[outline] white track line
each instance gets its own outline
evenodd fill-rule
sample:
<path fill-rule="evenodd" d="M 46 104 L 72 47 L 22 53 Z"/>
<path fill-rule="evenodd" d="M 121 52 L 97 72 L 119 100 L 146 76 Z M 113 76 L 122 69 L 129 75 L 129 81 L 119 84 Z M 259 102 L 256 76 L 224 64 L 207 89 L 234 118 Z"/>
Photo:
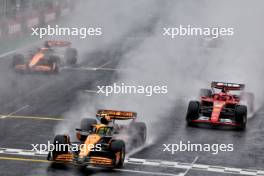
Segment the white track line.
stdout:
<path fill-rule="evenodd" d="M 0 58 L 2 58 L 10 55 L 13 54 L 19 50 L 12 50 L 14 51 L 10 51 L 0 55 Z"/>
<path fill-rule="evenodd" d="M 184 176 L 187 175 L 187 174 L 192 167 L 189 167 L 185 172 L 180 174 L 180 175 Z M 195 162 L 197 161 L 199 157 L 197 155 L 194 160 L 191 164 L 197 163 Z"/>
<path fill-rule="evenodd" d="M 264 176 L 264 170 L 245 169 L 241 168 L 237 168 L 218 166 L 202 164 L 200 164 L 184 163 L 168 161 L 156 160 L 141 159 L 133 158 L 128 158 L 126 161 L 126 163 L 144 166 L 163 167 L 171 168 L 184 169 L 196 170 L 200 171 L 209 172 L 224 173 L 242 175 L 249 175 L 260 176 Z"/>
<path fill-rule="evenodd" d="M 120 71 L 122 69 L 109 68 L 94 68 L 95 70 L 99 70 L 112 71 Z"/>
<path fill-rule="evenodd" d="M 138 173 L 150 175 L 154 175 L 165 176 L 180 176 L 177 174 L 171 174 L 167 173 L 155 172 L 142 171 L 136 170 L 120 169 L 113 169 L 116 171 L 127 172 Z"/>
<path fill-rule="evenodd" d="M 98 68 L 102 68 L 107 65 L 111 63 L 111 60 L 108 60 L 108 61 L 100 66 L 98 66 Z"/>
<path fill-rule="evenodd" d="M 222 166 L 212 165 L 200 164 L 196 164 L 194 163 L 198 160 L 197 156 L 194 161 L 191 163 L 183 163 L 170 161 L 158 160 L 143 159 L 135 158 L 127 158 L 125 161 L 126 164 L 138 165 L 143 166 L 161 167 L 165 168 L 186 169 L 199 171 L 208 172 L 222 173 L 229 174 L 241 175 L 258 176 L 264 176 L 264 170 L 249 169 L 243 168 L 226 167 Z M 41 152 L 28 150 L 20 149 L 0 148 L 0 154 L 12 155 L 31 156 L 36 156 L 45 157 L 47 156 L 47 152 Z"/>
<path fill-rule="evenodd" d="M 92 90 L 84 90 L 84 93 L 96 93 L 96 95 L 98 91 Z"/>
<path fill-rule="evenodd" d="M 62 67 L 61 70 L 73 70 L 88 71 L 96 71 L 100 70 L 111 71 L 119 71 L 120 69 L 111 68 L 107 68 L 93 67 Z"/>
<path fill-rule="evenodd" d="M 19 52 L 26 49 L 36 45 L 37 44 L 38 44 L 43 41 L 37 41 L 35 42 L 34 42 L 31 44 L 21 48 L 12 50 L 8 52 L 1 54 L 0 57 L 1 58 L 11 55 L 17 52 Z"/>
<path fill-rule="evenodd" d="M 1 116 L 1 118 L 6 118 L 11 116 L 17 113 L 18 112 L 19 112 L 31 106 L 28 105 L 26 105 L 17 110 L 8 114 L 9 115 Z"/>
<path fill-rule="evenodd" d="M 36 116 L 29 116 L 13 115 L 8 115 L 10 116 L 4 115 L 0 115 L 0 117 L 6 116 L 5 117 L 5 118 L 9 118 L 20 119 L 27 119 L 40 120 L 44 120 L 57 121 L 61 121 L 65 120 L 63 118 L 55 117 L 46 117 L 42 116 L 44 117 Z"/>

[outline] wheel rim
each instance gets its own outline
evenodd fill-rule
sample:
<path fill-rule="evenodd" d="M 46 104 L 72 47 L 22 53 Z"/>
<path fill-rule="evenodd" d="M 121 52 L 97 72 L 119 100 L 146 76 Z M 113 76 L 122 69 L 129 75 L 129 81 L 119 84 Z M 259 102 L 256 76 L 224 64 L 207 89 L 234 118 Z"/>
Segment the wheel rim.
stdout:
<path fill-rule="evenodd" d="M 121 156 L 120 159 L 122 162 L 125 156 L 125 154 L 124 147 L 121 152 Z"/>
<path fill-rule="evenodd" d="M 117 166 L 121 166 L 123 163 L 125 156 L 124 146 L 121 151 L 116 153 L 117 157 L 116 155 L 116 162 L 115 162 Z"/>

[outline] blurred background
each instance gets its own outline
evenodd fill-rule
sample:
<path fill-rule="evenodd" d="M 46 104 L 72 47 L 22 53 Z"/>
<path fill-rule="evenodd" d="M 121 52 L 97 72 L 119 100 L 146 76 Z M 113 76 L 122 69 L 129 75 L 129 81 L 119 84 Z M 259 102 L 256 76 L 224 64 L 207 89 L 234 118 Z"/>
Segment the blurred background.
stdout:
<path fill-rule="evenodd" d="M 47 24 L 49 24 L 60 17 L 65 15 L 75 8 L 76 1 L 64 0 L 0 0 L 0 39 L 3 38 L 5 39 L 10 36 L 12 37 L 23 34 L 28 31 L 30 31 L 32 27 L 37 27 L 44 26 Z"/>
<path fill-rule="evenodd" d="M 29 13 L 33 11 L 46 9 L 47 8 L 52 8 L 56 6 L 60 3 L 68 3 L 68 0 L 0 0 L 0 16 L 3 17 L 15 17 L 19 15 L 21 15 L 21 13 Z"/>

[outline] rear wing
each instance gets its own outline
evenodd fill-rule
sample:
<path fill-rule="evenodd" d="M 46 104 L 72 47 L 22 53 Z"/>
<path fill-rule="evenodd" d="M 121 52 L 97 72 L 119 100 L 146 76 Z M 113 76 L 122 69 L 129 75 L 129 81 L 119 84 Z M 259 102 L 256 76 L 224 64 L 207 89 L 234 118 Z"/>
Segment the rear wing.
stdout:
<path fill-rule="evenodd" d="M 71 42 L 65 41 L 45 41 L 44 45 L 46 46 L 44 47 L 70 47 L 71 46 Z"/>
<path fill-rule="evenodd" d="M 96 117 L 100 117 L 105 118 L 103 117 L 107 116 L 112 120 L 124 120 L 135 119 L 137 118 L 137 114 L 136 112 L 124 111 L 108 110 L 99 110 L 98 109 Z"/>
<path fill-rule="evenodd" d="M 212 88 L 221 89 L 225 90 L 226 91 L 232 91 L 232 90 L 234 91 L 238 90 L 236 91 L 244 90 L 245 88 L 245 84 L 230 83 L 220 82 L 212 82 L 211 85 Z"/>

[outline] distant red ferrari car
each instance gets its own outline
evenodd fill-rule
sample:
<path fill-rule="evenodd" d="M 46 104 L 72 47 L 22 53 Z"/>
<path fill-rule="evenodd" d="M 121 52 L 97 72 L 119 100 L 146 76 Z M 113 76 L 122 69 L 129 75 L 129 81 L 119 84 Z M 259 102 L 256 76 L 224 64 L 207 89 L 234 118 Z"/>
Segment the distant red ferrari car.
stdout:
<path fill-rule="evenodd" d="M 251 93 L 244 92 L 245 86 L 244 84 L 229 83 L 219 82 L 211 82 L 211 89 L 200 89 L 200 101 L 190 101 L 189 104 L 186 117 L 187 125 L 192 126 L 198 123 L 208 123 L 212 125 L 225 125 L 234 126 L 236 129 L 243 130 L 246 128 L 247 119 L 247 115 L 249 111 L 253 112 L 254 108 L 254 95 Z"/>
<path fill-rule="evenodd" d="M 63 65 L 72 65 L 76 64 L 77 60 L 77 51 L 75 48 L 71 48 L 71 43 L 66 41 L 46 41 L 43 47 L 38 49 L 29 51 L 27 54 L 15 54 L 13 57 L 12 67 L 18 72 L 25 72 L 29 73 L 33 72 L 52 73 L 56 73 L 59 71 L 59 67 Z"/>

